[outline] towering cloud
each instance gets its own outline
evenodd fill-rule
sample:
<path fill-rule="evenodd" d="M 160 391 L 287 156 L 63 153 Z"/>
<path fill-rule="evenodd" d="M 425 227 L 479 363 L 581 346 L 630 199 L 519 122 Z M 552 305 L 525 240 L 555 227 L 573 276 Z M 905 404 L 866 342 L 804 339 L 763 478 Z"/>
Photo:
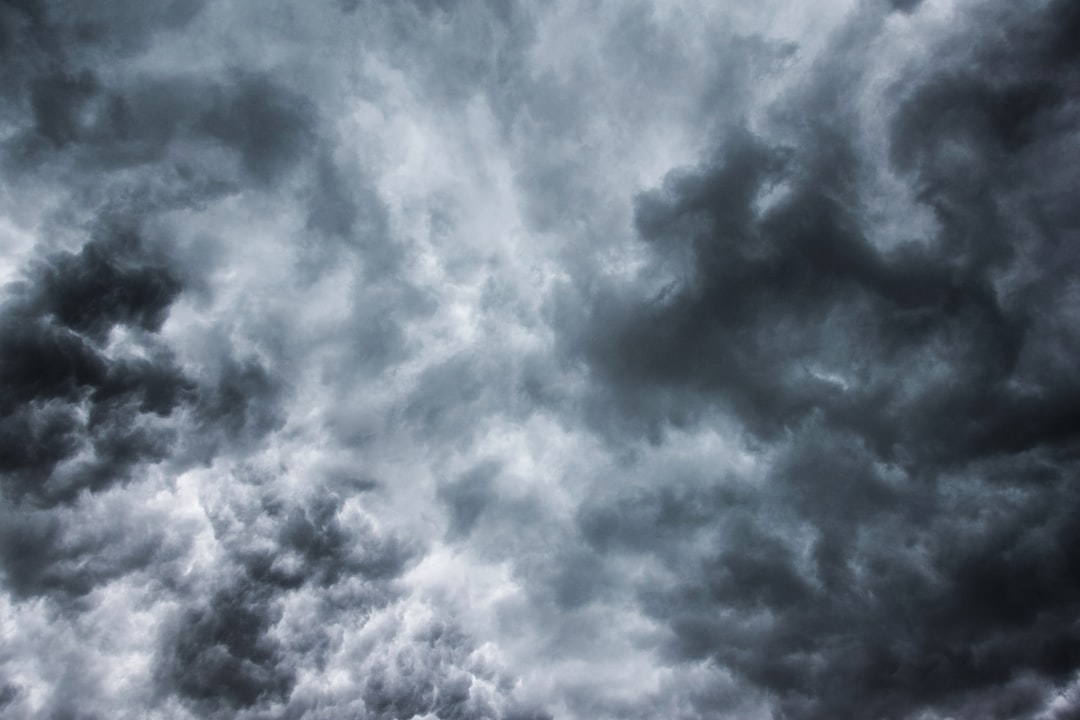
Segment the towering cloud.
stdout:
<path fill-rule="evenodd" d="M 1080 184 L 1080 6 L 1067 0 L 995 1 L 577 3 L 423 2 L 42 2 L 0 2 L 0 254 L 0 715 L 16 718 L 697 718 L 1074 718 L 1080 710 L 1080 460 L 1080 282 L 1080 215 L 1072 198 Z"/>

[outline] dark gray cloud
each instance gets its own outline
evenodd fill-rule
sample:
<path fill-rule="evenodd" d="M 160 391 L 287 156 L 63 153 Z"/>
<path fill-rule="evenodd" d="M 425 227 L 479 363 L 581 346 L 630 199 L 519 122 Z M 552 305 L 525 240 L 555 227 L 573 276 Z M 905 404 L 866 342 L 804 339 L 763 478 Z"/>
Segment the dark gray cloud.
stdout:
<path fill-rule="evenodd" d="M 892 7 L 901 12 L 908 13 L 916 10 L 923 0 L 889 0 Z"/>
<path fill-rule="evenodd" d="M 1077 4 L 919 1 L 670 3 L 326 2 L 141 2 L 0 2 L 0 276 L 0 712 L 12 717 L 467 718 L 1071 718 L 1080 704 L 1077 436 L 1080 431 L 1077 240 Z"/>
<path fill-rule="evenodd" d="M 1080 668 L 1072 630 L 1080 578 L 1067 557 L 1076 540 L 1066 518 L 1076 511 L 1075 458 L 1080 390 L 1064 360 L 1076 338 L 1072 239 L 1080 226 L 1066 199 L 1076 181 L 1070 158 L 1076 147 L 1075 104 L 1077 65 L 1061 50 L 1060 29 L 1075 14 L 1068 3 L 1050 3 L 1039 12 L 1010 19 L 1004 41 L 987 40 L 963 60 L 910 83 L 890 122 L 891 161 L 936 220 L 937 232 L 884 247 L 874 241 L 864 213 L 864 160 L 843 128 L 814 128 L 800 145 L 778 145 L 745 130 L 731 136 L 707 166 L 669 176 L 662 188 L 639 197 L 634 221 L 653 258 L 648 274 L 674 267 L 672 282 L 653 295 L 600 294 L 576 342 L 603 385 L 601 422 L 630 414 L 652 427 L 701 423 L 718 411 L 733 416 L 755 442 L 777 447 L 776 462 L 757 491 L 684 497 L 661 491 L 590 509 L 580 522 L 593 546 L 647 554 L 675 552 L 677 536 L 720 522 L 720 535 L 669 589 L 642 588 L 646 608 L 671 627 L 671 652 L 685 660 L 710 659 L 773 694 L 784 717 L 913 717 L 927 710 L 963 716 L 1035 717 Z"/>
<path fill-rule="evenodd" d="M 171 542 L 162 529 L 145 532 L 130 518 L 113 518 L 109 525 L 99 527 L 88 521 L 82 526 L 71 526 L 77 512 L 60 513 L 24 509 L 6 511 L 0 529 L 4 542 L 2 565 L 6 586 L 18 598 L 49 596 L 67 604 L 84 597 L 97 587 L 122 576 L 152 567 L 157 575 L 166 579 L 175 569 L 175 563 L 186 549 Z"/>
<path fill-rule="evenodd" d="M 283 657 L 278 645 L 267 633 L 274 621 L 273 612 L 256 589 L 238 587 L 216 592 L 207 606 L 186 612 L 178 624 L 170 650 L 164 654 L 162 673 L 177 693 L 212 713 L 250 707 L 258 703 L 280 702 L 287 698 L 296 681 L 287 667 L 283 667 Z"/>
<path fill-rule="evenodd" d="M 16 287 L 6 306 L 3 319 L 2 346 L 4 469 L 4 493 L 11 499 L 49 504 L 72 501 L 82 489 L 98 490 L 126 479 L 132 464 L 163 459 L 169 440 L 167 429 L 154 425 L 153 418 L 168 417 L 194 388 L 163 348 L 148 358 L 111 360 L 102 350 L 110 330 L 120 325 L 152 334 L 159 329 L 167 309 L 180 290 L 180 284 L 167 267 L 156 265 L 147 255 L 138 236 L 122 229 L 106 227 L 77 254 L 56 254 L 30 274 L 24 286 Z M 90 446 L 92 457 L 60 469 L 59 465 Z"/>

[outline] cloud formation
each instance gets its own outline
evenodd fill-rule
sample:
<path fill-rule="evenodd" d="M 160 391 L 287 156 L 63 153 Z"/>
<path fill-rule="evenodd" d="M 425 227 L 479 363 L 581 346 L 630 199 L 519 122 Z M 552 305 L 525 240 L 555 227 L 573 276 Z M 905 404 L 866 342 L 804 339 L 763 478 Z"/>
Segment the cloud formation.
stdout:
<path fill-rule="evenodd" d="M 557 3 L 541 7 L 491 2 L 109 2 L 86 5 L 47 1 L 0 3 L 0 175 L 0 496 L 0 714 L 16 718 L 723 718 L 1070 718 L 1080 706 L 1077 444 L 1080 433 L 1078 234 L 1080 56 L 1074 47 L 1080 15 L 1074 2 L 889 2 Z"/>

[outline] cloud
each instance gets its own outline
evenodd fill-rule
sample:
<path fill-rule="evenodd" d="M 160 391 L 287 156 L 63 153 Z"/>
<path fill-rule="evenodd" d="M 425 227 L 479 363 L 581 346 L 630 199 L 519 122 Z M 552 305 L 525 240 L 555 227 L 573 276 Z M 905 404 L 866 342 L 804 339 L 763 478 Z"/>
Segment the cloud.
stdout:
<path fill-rule="evenodd" d="M 670 590 L 642 589 L 650 615 L 670 625 L 672 653 L 687 660 L 710 659 L 774 694 L 783 713 L 792 717 L 910 717 L 929 710 L 1000 717 L 1034 716 L 1078 668 L 1068 639 L 1053 630 L 1072 609 L 1076 590 L 1059 554 L 1074 541 L 1054 508 L 1075 509 L 1071 447 L 1075 440 L 1075 384 L 1050 348 L 1071 342 L 1076 310 L 1066 302 L 1073 280 L 1067 264 L 1047 265 L 1076 225 L 1060 208 L 1068 170 L 1050 158 L 1075 144 L 1067 98 L 1076 69 L 1059 55 L 1053 18 L 1070 11 L 1052 3 L 1041 13 L 1011 19 L 1009 47 L 987 39 L 960 66 L 943 68 L 910 84 L 891 125 L 891 161 L 937 219 L 938 232 L 882 248 L 867 234 L 865 164 L 856 144 L 838 128 L 816 129 L 798 146 L 774 143 L 748 130 L 732 136 L 706 167 L 670 175 L 661 189 L 639 196 L 634 222 L 652 257 L 641 276 L 666 272 L 674 279 L 654 294 L 617 289 L 599 295 L 575 342 L 613 403 L 599 422 L 628 414 L 668 426 L 704 423 L 717 412 L 732 416 L 754 442 L 777 448 L 774 463 L 751 500 L 708 504 L 721 535 Z M 583 527 L 594 544 L 654 552 L 665 545 L 658 518 L 671 506 L 687 532 L 701 522 L 658 493 L 586 513 Z"/>
<path fill-rule="evenodd" d="M 62 2 L 0 3 L 0 176 L 0 254 L 9 268 L 0 295 L 0 607 L 0 708 L 11 717 L 566 718 L 1063 718 L 1075 712 L 1078 673 L 1075 456 L 1078 416 L 1075 167 L 1078 73 L 1074 3 L 855 2 L 577 3 L 536 6 L 487 2 L 143 3 L 114 0 L 85 7 Z"/>
<path fill-rule="evenodd" d="M 83 488 L 100 489 L 126 478 L 132 464 L 161 459 L 167 453 L 168 431 L 158 420 L 169 417 L 192 387 L 162 348 L 153 360 L 138 358 L 108 358 L 104 346 L 113 327 L 125 327 L 151 335 L 159 329 L 170 303 L 180 290 L 179 282 L 169 271 L 146 258 L 139 238 L 122 230 L 103 228 L 101 237 L 91 241 L 77 254 L 57 254 L 29 278 L 29 287 L 20 288 L 8 302 L 4 314 L 3 367 L 4 448 L 5 492 L 14 499 L 29 499 L 48 504 L 72 500 Z"/>
<path fill-rule="evenodd" d="M 213 711 L 219 708 L 229 710 L 250 707 L 259 702 L 278 702 L 287 697 L 296 681 L 288 669 L 280 667 L 283 658 L 276 644 L 266 633 L 275 618 L 257 593 L 238 588 L 219 591 L 211 599 L 208 607 L 187 611 L 180 622 L 163 670 L 179 694 Z"/>

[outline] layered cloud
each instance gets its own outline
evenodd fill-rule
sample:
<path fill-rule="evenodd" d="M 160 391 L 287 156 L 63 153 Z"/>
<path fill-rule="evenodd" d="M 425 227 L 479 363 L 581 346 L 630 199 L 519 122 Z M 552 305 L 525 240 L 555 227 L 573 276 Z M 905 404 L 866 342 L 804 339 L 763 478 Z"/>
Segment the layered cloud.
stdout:
<path fill-rule="evenodd" d="M 1066 719 L 1080 707 L 1077 439 L 1080 432 L 1078 234 L 1080 56 L 1074 48 L 1080 15 L 1072 2 L 726 2 L 505 4 L 494 2 L 9 2 L 1 4 L 0 249 L 5 258 L 0 306 L 0 714 L 17 718 L 933 718 L 966 717 Z"/>

